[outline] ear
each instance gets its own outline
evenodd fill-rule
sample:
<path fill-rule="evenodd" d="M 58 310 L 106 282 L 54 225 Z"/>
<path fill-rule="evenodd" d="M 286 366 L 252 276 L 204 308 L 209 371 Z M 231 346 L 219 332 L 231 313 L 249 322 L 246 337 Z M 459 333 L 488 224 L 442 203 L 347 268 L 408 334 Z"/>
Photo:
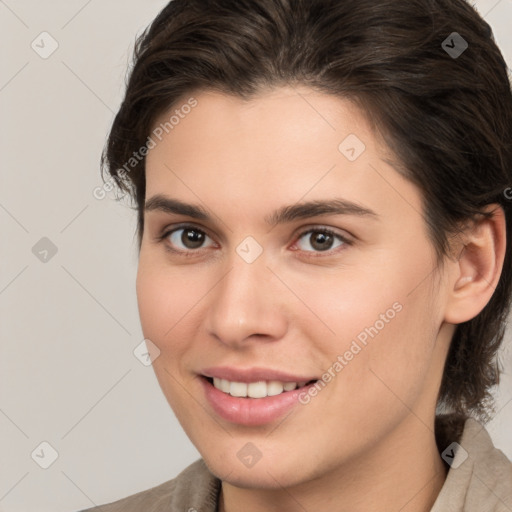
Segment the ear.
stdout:
<path fill-rule="evenodd" d="M 453 324 L 458 324 L 470 320 L 479 314 L 491 298 L 499 280 L 503 266 L 506 246 L 506 222 L 503 208 L 496 203 L 485 207 L 481 211 L 491 213 L 492 217 L 482 217 L 474 221 L 469 227 L 465 228 L 462 234 L 462 245 L 459 249 L 460 253 L 456 260 L 448 262 L 449 270 L 449 286 L 444 321 Z"/>

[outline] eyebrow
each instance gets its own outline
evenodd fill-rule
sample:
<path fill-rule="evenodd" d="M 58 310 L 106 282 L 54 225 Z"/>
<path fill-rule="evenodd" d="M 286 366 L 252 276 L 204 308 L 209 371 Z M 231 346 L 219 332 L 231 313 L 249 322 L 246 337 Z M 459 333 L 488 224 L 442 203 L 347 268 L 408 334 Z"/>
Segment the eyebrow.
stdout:
<path fill-rule="evenodd" d="M 372 210 L 356 203 L 339 198 L 335 198 L 327 200 L 318 200 L 299 203 L 282 207 L 264 218 L 265 222 L 271 226 L 287 223 L 300 219 L 323 215 L 351 215 L 378 218 L 378 215 Z M 189 204 L 160 194 L 156 194 L 146 201 L 144 211 L 161 211 L 167 213 L 183 215 L 199 220 L 208 221 L 212 219 L 209 214 L 201 205 Z"/>

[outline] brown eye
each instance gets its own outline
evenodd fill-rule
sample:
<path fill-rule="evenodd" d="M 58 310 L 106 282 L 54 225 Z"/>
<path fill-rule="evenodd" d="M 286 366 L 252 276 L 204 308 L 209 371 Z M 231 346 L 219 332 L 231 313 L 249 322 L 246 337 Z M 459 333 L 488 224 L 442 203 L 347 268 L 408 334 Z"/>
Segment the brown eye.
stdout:
<path fill-rule="evenodd" d="M 338 248 L 338 247 L 349 244 L 349 241 L 347 240 L 341 235 L 329 229 L 323 228 L 314 228 L 316 229 L 311 229 L 301 234 L 297 243 L 297 246 L 302 250 L 306 252 L 323 252 Z M 307 245 L 313 249 L 307 249 Z M 339 244 L 335 245 L 337 240 Z M 303 239 L 305 242 L 300 243 Z"/>
<path fill-rule="evenodd" d="M 202 231 L 192 226 L 187 227 L 182 227 L 168 232 L 164 236 L 170 243 L 170 245 L 178 251 L 186 252 L 189 250 L 201 249 L 206 240 L 211 238 Z"/>
<path fill-rule="evenodd" d="M 202 233 L 196 230 L 184 229 L 181 237 L 181 241 L 187 248 L 195 249 L 199 247 L 203 244 L 205 237 L 204 233 Z"/>
<path fill-rule="evenodd" d="M 328 250 L 332 247 L 334 241 L 334 237 L 329 234 L 318 232 L 309 234 L 309 241 L 312 247 L 317 250 L 321 251 Z"/>

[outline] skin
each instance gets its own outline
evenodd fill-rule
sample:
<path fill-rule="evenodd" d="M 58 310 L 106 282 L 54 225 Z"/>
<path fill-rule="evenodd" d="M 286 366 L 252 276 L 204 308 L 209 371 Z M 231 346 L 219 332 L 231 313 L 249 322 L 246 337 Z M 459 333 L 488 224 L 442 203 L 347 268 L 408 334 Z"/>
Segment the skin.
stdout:
<path fill-rule="evenodd" d="M 354 512 L 371 510 L 430 511 L 447 475 L 434 440 L 435 405 L 447 352 L 456 324 L 474 317 L 489 300 L 500 273 L 504 251 L 504 223 L 502 211 L 467 232 L 454 243 L 454 255 L 436 270 L 436 256 L 423 217 L 421 191 L 390 166 L 388 150 L 353 103 L 306 88 L 283 87 L 262 93 L 248 101 L 211 91 L 196 91 L 197 106 L 149 152 L 146 162 L 146 201 L 157 193 L 205 207 L 213 217 L 209 222 L 156 210 L 147 211 L 138 267 L 137 294 L 143 333 L 161 350 L 153 365 L 161 388 L 183 428 L 211 470 L 222 482 L 220 512 L 327 510 Z M 347 349 L 360 332 L 373 324 L 396 302 L 403 308 L 307 405 L 297 405 L 287 417 L 256 428 L 233 424 L 216 415 L 204 396 L 197 373 L 208 366 L 265 367 L 300 374 L 321 376 Z M 349 200 L 374 211 L 377 216 L 321 215 L 270 227 L 263 221 L 273 210 L 302 201 L 337 198 Z M 185 221 L 208 236 L 198 250 L 182 244 L 181 231 L 162 240 L 158 238 Z M 352 242 L 343 244 L 335 238 L 329 251 L 319 251 L 311 234 L 300 235 L 312 227 L 332 229 Z M 250 235 L 264 248 L 262 254 L 250 265 L 236 253 L 237 246 Z M 355 134 L 367 147 L 352 163 L 337 148 L 348 134 Z M 252 468 L 245 467 L 236 454 L 247 442 L 253 443 L 263 456 Z"/>

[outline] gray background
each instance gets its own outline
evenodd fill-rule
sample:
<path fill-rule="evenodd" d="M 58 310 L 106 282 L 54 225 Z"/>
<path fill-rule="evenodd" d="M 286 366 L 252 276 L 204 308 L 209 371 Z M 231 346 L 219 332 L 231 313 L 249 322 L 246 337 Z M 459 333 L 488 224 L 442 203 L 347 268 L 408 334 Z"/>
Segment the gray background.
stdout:
<path fill-rule="evenodd" d="M 92 190 L 102 184 L 99 172 L 99 157 L 109 128 L 122 97 L 124 78 L 135 39 L 168 0 L 123 1 L 119 0 L 57 0 L 50 2 L 31 0 L 0 0 L 0 28 L 1 48 L 0 93 L 2 184 L 0 191 L 0 306 L 1 310 L 0 403 L 0 512 L 70 512 L 112 501 L 166 481 L 199 456 L 182 431 L 159 388 L 151 366 L 145 366 L 132 353 L 142 340 L 135 295 L 136 264 L 135 213 L 126 205 L 114 201 L 112 194 L 102 200 L 94 199 Z M 502 355 L 506 367 L 498 395 L 498 416 L 487 426 L 496 444 L 512 459 L 512 345 L 510 331 Z M 479 0 L 475 6 L 491 25 L 510 68 L 512 64 L 512 34 L 506 30 L 512 23 L 512 0 Z M 60 45 L 46 60 L 39 55 L 53 44 L 45 31 Z M 39 466 L 51 463 L 52 449 L 40 443 L 48 442 L 59 455 L 46 470 Z M 58 251 L 53 256 L 48 242 L 47 237 Z"/>

